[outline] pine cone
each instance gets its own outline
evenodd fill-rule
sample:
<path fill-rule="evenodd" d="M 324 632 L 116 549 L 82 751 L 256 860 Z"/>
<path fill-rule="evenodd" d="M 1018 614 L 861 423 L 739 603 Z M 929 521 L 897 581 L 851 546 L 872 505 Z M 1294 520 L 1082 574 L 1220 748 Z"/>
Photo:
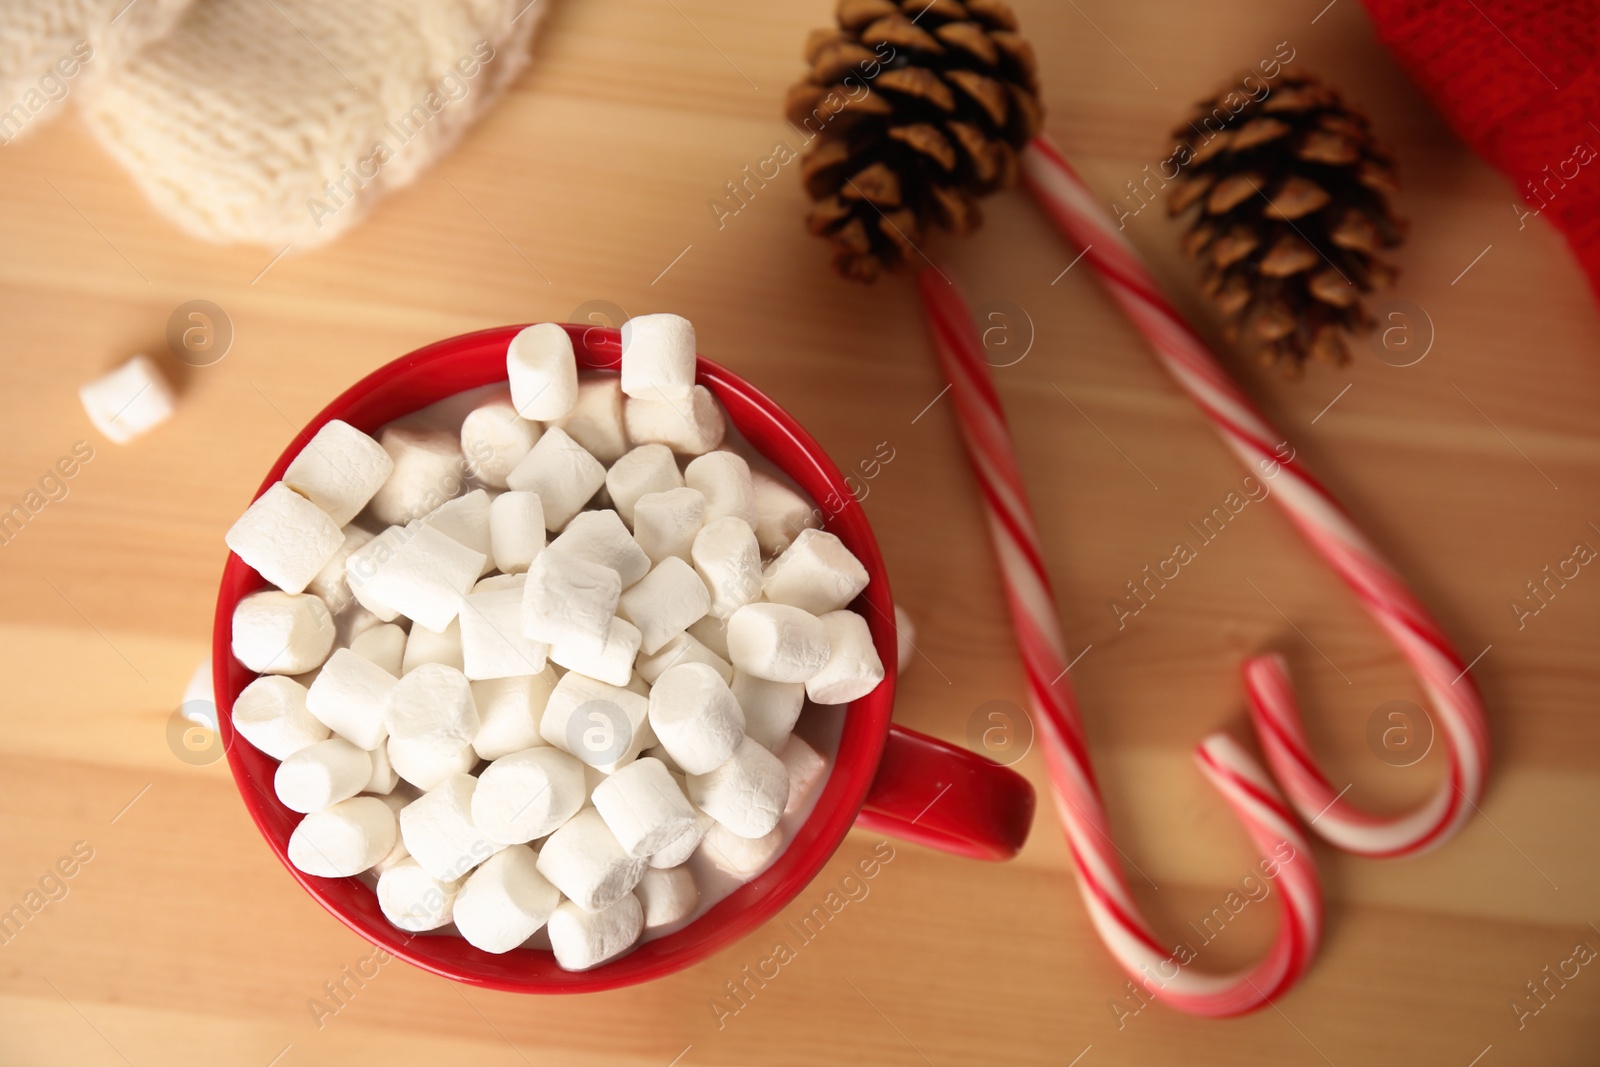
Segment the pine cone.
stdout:
<path fill-rule="evenodd" d="M 1366 331 L 1373 324 L 1360 296 L 1393 283 L 1397 269 L 1377 257 L 1378 250 L 1398 247 L 1406 227 L 1391 211 L 1390 200 L 1397 188 L 1394 159 L 1374 142 L 1366 117 L 1346 106 L 1336 91 L 1308 75 L 1285 75 L 1259 102 L 1233 90 L 1247 104 L 1235 115 L 1223 103 L 1226 93 L 1203 103 L 1174 134 L 1190 154 L 1179 181 L 1169 190 L 1168 213 L 1178 216 L 1197 204 L 1201 209 L 1182 242 L 1185 252 L 1201 262 L 1203 290 L 1225 318 L 1227 339 L 1258 350 L 1263 363 L 1281 362 L 1291 373 L 1299 373 L 1308 357 L 1339 365 L 1350 359 L 1343 333 Z"/>
<path fill-rule="evenodd" d="M 930 223 L 964 234 L 982 223 L 976 199 L 1016 180 L 1018 150 L 1039 130 L 1041 115 L 1033 50 L 1017 32 L 1017 18 L 1002 0 L 840 0 L 837 10 L 838 29 L 813 31 L 804 50 L 811 74 L 789 91 L 785 109 L 789 122 L 812 142 L 801 158 L 804 185 L 814 204 L 807 217 L 807 229 L 833 243 L 835 267 L 846 277 L 872 282 L 884 267 L 894 270 L 911 258 Z"/>

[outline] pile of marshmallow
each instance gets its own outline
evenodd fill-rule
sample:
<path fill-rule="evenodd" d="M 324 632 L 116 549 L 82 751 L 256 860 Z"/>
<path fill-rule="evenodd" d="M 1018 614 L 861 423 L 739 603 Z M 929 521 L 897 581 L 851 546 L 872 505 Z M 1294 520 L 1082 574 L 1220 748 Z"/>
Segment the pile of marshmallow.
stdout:
<path fill-rule="evenodd" d="M 864 619 L 846 608 L 869 582 L 864 567 L 834 535 L 815 528 L 813 507 L 795 491 L 726 448 L 724 412 L 696 378 L 693 326 L 677 315 L 643 315 L 623 325 L 621 374 L 579 375 L 569 334 L 552 323 L 523 329 L 507 347 L 508 389 L 486 397 L 452 430 L 400 421 L 373 438 L 341 421 L 328 422 L 227 533 L 227 545 L 276 588 L 243 597 L 232 618 L 232 654 L 258 675 L 233 704 L 236 733 L 279 762 L 273 785 L 282 804 L 305 815 L 288 842 L 289 861 L 310 876 L 372 878 L 383 914 L 413 934 L 448 926 L 487 953 L 547 942 L 563 969 L 586 970 L 624 953 L 646 933 L 676 928 L 696 915 L 701 893 L 688 861 L 746 880 L 770 864 L 786 844 L 779 822 L 820 786 L 827 760 L 792 731 L 806 701 L 840 705 L 868 694 L 885 675 Z"/>

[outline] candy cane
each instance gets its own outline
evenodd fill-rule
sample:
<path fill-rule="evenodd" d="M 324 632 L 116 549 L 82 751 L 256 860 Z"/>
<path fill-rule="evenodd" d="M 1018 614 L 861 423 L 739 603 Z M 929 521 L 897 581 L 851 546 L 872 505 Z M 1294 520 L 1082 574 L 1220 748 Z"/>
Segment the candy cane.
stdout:
<path fill-rule="evenodd" d="M 1348 851 L 1378 857 L 1418 853 L 1444 842 L 1472 815 L 1482 794 L 1488 758 L 1488 736 L 1480 695 L 1467 667 L 1435 621 L 1333 497 L 1284 448 L 1284 437 L 1257 411 L 1168 302 L 1135 251 L 1052 142 L 1040 137 L 1023 153 L 1024 182 L 1066 237 L 1079 246 L 1115 299 L 1148 340 L 1160 362 L 1209 418 L 1222 438 L 1249 470 L 1273 477 L 1278 501 L 1301 532 L 1344 580 L 1409 661 L 1434 708 L 1447 748 L 1450 773 L 1440 789 L 1418 809 L 1396 817 L 1374 816 L 1351 805 L 1320 770 L 1310 750 L 1284 662 L 1279 656 L 1258 656 L 1247 661 L 1243 671 L 1254 723 L 1270 765 L 1299 812 L 1325 839 Z"/>
<path fill-rule="evenodd" d="M 1322 905 L 1319 879 L 1310 849 L 1288 807 L 1267 773 L 1226 734 L 1211 735 L 1195 751 L 1200 769 L 1236 812 L 1263 858 L 1261 872 L 1277 879 L 1280 920 L 1276 940 L 1266 958 L 1249 970 L 1227 977 L 1191 970 L 1194 950 L 1184 944 L 1167 951 L 1137 910 L 1122 871 L 1088 753 L 1086 737 L 1067 677 L 1067 658 L 1035 528 L 1006 423 L 962 295 L 937 271 L 929 268 L 919 277 L 919 287 L 984 503 L 1027 676 L 1030 699 L 1081 893 L 1095 927 L 1118 962 L 1151 996 L 1191 1015 L 1226 1016 L 1253 1010 L 1288 990 L 1306 969 L 1320 940 Z"/>

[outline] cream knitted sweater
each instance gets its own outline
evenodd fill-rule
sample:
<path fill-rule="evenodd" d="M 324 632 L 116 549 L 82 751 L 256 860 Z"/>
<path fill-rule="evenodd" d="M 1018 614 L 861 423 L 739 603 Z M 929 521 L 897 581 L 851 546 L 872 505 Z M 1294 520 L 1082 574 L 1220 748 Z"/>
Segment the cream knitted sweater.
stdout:
<path fill-rule="evenodd" d="M 134 0 L 3 0 L 0 4 L 0 131 L 0 142 L 43 122 L 62 99 L 74 96 L 93 135 L 127 170 L 155 206 L 184 229 L 205 239 L 304 248 L 326 241 L 356 222 L 388 190 L 405 186 L 448 149 L 524 67 L 536 24 L 550 0 Z"/>

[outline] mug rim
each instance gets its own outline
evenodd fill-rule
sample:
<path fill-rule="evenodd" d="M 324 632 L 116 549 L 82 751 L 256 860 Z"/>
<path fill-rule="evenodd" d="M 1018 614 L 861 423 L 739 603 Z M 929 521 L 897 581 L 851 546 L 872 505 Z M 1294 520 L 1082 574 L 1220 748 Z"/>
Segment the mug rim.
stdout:
<path fill-rule="evenodd" d="M 836 497 L 841 507 L 828 513 L 822 526 L 840 537 L 869 573 L 868 586 L 851 606 L 865 617 L 886 676 L 872 692 L 848 705 L 830 772 L 810 814 L 772 864 L 678 931 L 636 945 L 626 954 L 586 972 L 563 971 L 547 949 L 518 948 L 503 954 L 484 953 L 456 935 L 412 935 L 389 924 L 378 907 L 375 893 L 357 877 L 327 879 L 297 870 L 287 857 L 288 835 L 304 816 L 288 810 L 277 799 L 269 781 L 279 762 L 238 739 L 230 719 L 235 698 L 255 676 L 231 655 L 231 624 L 234 607 L 243 596 L 271 586 L 230 550 L 223 572 L 213 624 L 213 682 L 218 730 L 237 790 L 260 834 L 292 877 L 324 908 L 368 942 L 424 970 L 468 984 L 510 992 L 548 994 L 595 992 L 651 981 L 688 968 L 754 932 L 785 907 L 814 880 L 844 840 L 866 800 L 883 755 L 891 723 L 897 664 L 893 601 L 882 556 L 862 506 L 827 453 L 786 410 L 735 373 L 701 356 L 697 360 L 696 382 L 707 387 L 751 447 L 798 484 L 815 506 Z M 325 423 L 340 418 L 365 432 L 459 392 L 505 381 L 504 355 L 508 342 L 525 326 L 504 326 L 458 335 L 429 344 L 372 371 L 336 397 L 298 431 L 268 471 L 252 501 L 280 479 L 290 461 Z M 572 338 L 581 369 L 614 372 L 621 358 L 618 329 L 561 324 Z"/>

